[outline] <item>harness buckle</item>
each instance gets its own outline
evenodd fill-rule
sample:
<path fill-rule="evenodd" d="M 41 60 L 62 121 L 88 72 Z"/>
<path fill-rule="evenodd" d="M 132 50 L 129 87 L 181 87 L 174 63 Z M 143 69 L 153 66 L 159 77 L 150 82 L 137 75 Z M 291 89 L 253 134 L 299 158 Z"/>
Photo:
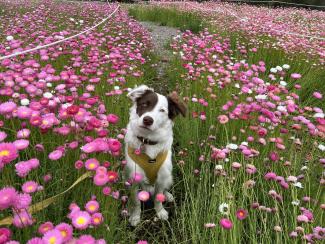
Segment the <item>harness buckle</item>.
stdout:
<path fill-rule="evenodd" d="M 148 162 L 151 163 L 156 163 L 156 159 L 149 159 Z"/>

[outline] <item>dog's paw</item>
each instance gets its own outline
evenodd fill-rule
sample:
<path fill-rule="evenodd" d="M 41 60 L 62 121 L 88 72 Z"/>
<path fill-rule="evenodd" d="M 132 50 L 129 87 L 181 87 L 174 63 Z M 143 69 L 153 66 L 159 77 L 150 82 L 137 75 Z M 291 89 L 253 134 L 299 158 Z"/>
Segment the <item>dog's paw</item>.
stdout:
<path fill-rule="evenodd" d="M 159 219 L 164 220 L 168 220 L 168 213 L 163 207 L 161 210 L 157 212 L 157 215 Z"/>
<path fill-rule="evenodd" d="M 166 201 L 169 202 L 174 202 L 175 199 L 174 199 L 173 195 L 169 192 L 166 191 L 165 193 Z"/>
<path fill-rule="evenodd" d="M 131 225 L 131 226 L 135 227 L 140 221 L 140 215 L 138 214 L 134 214 L 129 217 L 129 222 Z"/>

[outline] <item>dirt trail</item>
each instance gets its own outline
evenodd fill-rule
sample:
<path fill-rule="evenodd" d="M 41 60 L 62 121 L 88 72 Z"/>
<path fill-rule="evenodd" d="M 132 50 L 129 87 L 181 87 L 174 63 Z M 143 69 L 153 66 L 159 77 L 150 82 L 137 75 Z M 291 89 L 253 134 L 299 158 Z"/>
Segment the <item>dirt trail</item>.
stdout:
<path fill-rule="evenodd" d="M 165 76 L 167 67 L 168 69 L 168 64 L 172 55 L 172 51 L 168 48 L 168 44 L 171 39 L 175 36 L 179 34 L 177 29 L 172 27 L 162 26 L 152 22 L 139 22 L 145 28 L 146 28 L 151 35 L 152 39 L 152 43 L 154 44 L 154 51 L 159 59 L 157 63 L 157 76 L 152 85 L 156 91 L 163 94 L 167 92 L 168 88 L 168 83 Z"/>

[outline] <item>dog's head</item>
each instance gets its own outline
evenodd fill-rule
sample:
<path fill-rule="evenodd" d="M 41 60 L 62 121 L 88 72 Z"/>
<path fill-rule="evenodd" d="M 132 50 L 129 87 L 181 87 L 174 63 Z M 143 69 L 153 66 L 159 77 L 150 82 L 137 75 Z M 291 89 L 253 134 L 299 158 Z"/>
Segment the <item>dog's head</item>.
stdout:
<path fill-rule="evenodd" d="M 130 91 L 127 96 L 132 100 L 134 104 L 131 110 L 131 121 L 137 128 L 145 133 L 150 131 L 153 132 L 170 124 L 172 124 L 172 120 L 179 114 L 186 115 L 186 107 L 182 101 L 178 96 L 176 92 L 172 93 L 167 97 L 157 93 L 151 88 L 145 85 L 142 85 Z"/>

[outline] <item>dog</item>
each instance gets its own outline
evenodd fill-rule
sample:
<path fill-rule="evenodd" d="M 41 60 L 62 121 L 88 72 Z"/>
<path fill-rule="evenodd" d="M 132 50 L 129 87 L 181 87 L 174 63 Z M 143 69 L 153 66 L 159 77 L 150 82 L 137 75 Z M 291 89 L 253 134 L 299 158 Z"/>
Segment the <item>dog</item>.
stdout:
<path fill-rule="evenodd" d="M 141 85 L 128 92 L 127 96 L 132 100 L 133 104 L 130 110 L 130 115 L 125 136 L 126 176 L 129 180 L 136 175 L 141 175 L 140 182 L 134 183 L 131 191 L 129 213 L 129 221 L 132 226 L 136 226 L 140 222 L 141 210 L 141 203 L 137 196 L 139 188 L 150 192 L 154 199 L 154 208 L 159 219 L 168 220 L 168 213 L 164 208 L 161 201 L 156 200 L 156 194 L 164 194 L 167 201 L 173 201 L 173 196 L 167 191 L 171 186 L 173 181 L 172 176 L 172 160 L 173 126 L 175 117 L 180 114 L 185 117 L 187 108 L 175 91 L 167 97 L 156 92 L 151 88 L 145 85 Z"/>

